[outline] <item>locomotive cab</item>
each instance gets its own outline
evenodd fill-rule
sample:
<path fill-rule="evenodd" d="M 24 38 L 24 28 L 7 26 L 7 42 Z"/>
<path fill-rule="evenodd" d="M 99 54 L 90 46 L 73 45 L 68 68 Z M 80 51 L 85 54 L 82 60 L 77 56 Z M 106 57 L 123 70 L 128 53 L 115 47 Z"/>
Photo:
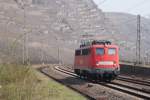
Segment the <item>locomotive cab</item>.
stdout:
<path fill-rule="evenodd" d="M 112 79 L 116 77 L 119 73 L 120 72 L 119 59 L 118 51 L 118 47 L 114 45 L 95 45 L 94 48 L 95 49 L 94 52 L 95 50 L 94 57 L 94 69 L 96 74 L 105 79 L 106 78 L 112 78 Z"/>
<path fill-rule="evenodd" d="M 118 47 L 117 45 L 112 45 L 111 42 L 107 41 L 95 41 L 95 40 L 89 43 L 85 43 L 80 45 L 80 48 L 75 51 L 75 55 L 74 68 L 75 73 L 81 76 L 92 79 L 93 80 L 111 80 L 115 79 L 118 74 L 119 74 L 120 70 L 119 62 Z"/>

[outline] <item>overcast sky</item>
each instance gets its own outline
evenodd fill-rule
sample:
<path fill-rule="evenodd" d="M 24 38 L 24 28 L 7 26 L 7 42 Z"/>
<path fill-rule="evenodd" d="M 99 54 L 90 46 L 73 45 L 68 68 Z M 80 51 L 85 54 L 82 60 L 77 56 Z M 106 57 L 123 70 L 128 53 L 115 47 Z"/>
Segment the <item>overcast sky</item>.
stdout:
<path fill-rule="evenodd" d="M 99 5 L 97 6 L 104 11 L 109 12 L 124 12 L 137 15 L 137 14 L 141 14 L 142 16 L 146 16 L 147 18 L 148 14 L 150 18 L 150 0 L 94 0 L 95 3 Z"/>

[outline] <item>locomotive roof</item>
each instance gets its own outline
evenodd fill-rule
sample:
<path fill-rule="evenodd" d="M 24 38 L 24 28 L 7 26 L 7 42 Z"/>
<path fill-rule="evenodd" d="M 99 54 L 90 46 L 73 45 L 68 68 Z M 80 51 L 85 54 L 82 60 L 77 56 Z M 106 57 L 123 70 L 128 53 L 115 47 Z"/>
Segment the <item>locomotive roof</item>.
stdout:
<path fill-rule="evenodd" d="M 86 46 L 78 48 L 77 50 L 81 49 L 92 48 L 96 48 L 105 47 L 109 47 L 118 48 L 118 46 L 114 44 L 108 45 L 102 45 L 96 44 L 94 45 Z"/>
<path fill-rule="evenodd" d="M 81 41 L 80 49 L 84 48 L 97 47 L 101 47 L 105 46 L 110 47 L 116 47 L 116 45 L 112 45 L 112 43 L 110 41 L 106 40 L 85 40 Z"/>

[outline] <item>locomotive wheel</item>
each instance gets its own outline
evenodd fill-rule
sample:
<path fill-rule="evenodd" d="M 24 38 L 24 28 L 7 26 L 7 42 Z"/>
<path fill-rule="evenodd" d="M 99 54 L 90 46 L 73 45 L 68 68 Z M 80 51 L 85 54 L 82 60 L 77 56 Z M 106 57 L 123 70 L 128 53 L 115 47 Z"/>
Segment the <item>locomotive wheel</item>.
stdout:
<path fill-rule="evenodd" d="M 92 81 L 92 75 L 91 74 L 87 74 L 87 79 L 88 81 Z"/>
<path fill-rule="evenodd" d="M 96 74 L 95 79 L 95 80 L 96 83 L 100 82 L 100 78 L 98 74 Z"/>
<path fill-rule="evenodd" d="M 105 79 L 105 82 L 110 83 L 111 81 L 111 79 Z"/>

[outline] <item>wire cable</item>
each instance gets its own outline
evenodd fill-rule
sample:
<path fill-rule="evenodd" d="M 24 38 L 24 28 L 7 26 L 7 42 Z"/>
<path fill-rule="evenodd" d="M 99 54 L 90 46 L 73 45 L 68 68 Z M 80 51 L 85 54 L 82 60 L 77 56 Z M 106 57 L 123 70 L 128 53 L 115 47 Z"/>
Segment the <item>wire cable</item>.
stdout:
<path fill-rule="evenodd" d="M 100 5 L 104 4 L 104 3 L 108 0 L 104 0 L 99 3 L 97 4 Z"/>
<path fill-rule="evenodd" d="M 136 9 L 149 1 L 150 1 L 150 0 L 142 0 L 142 1 L 135 5 L 127 9 L 128 12 L 132 11 L 132 10 Z"/>

